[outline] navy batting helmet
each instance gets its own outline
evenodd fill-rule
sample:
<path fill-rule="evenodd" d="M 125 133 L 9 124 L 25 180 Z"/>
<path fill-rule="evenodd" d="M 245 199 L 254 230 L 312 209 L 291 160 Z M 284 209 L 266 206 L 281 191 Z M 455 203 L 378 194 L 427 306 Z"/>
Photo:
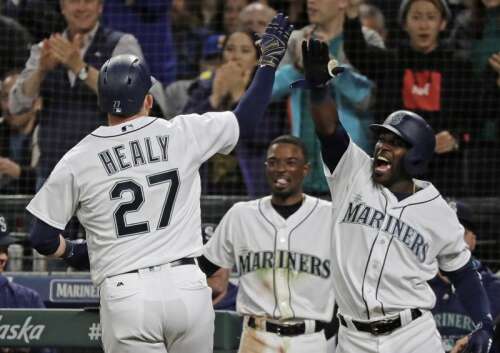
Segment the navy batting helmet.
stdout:
<path fill-rule="evenodd" d="M 98 84 L 98 95 L 100 108 L 105 112 L 115 115 L 126 117 L 132 116 L 140 111 L 145 97 L 153 83 L 149 68 L 143 60 L 133 55 L 119 55 L 111 58 L 104 63 L 100 70 Z"/>
<path fill-rule="evenodd" d="M 400 110 L 389 115 L 383 124 L 373 124 L 369 126 L 374 132 L 379 133 L 384 130 L 389 131 L 395 134 L 410 145 L 410 147 L 403 161 L 406 172 L 411 176 L 417 176 L 425 173 L 434 153 L 435 147 L 435 136 L 434 132 L 428 123 L 419 115 L 410 111 Z"/>

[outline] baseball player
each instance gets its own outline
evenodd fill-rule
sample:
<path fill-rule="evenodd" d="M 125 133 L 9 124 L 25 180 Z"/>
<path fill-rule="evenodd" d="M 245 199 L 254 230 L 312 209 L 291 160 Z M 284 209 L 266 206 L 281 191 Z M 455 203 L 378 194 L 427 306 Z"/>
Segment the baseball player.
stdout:
<path fill-rule="evenodd" d="M 334 252 L 332 268 L 335 298 L 338 304 L 340 325 L 337 352 L 343 353 L 370 352 L 396 352 L 400 353 L 443 352 L 441 340 L 431 313 L 436 299 L 427 282 L 436 275 L 439 268 L 450 279 L 474 323 L 475 329 L 469 340 L 470 352 L 485 353 L 489 350 L 493 328 L 487 297 L 471 260 L 470 252 L 463 239 L 464 230 L 453 211 L 431 183 L 415 177 L 424 174 L 435 147 L 435 139 L 433 131 L 423 118 L 409 111 L 395 111 L 381 124 L 371 125 L 378 138 L 372 158 L 355 145 L 343 128 L 333 102 L 325 92 L 324 85 L 331 77 L 327 44 L 315 40 L 302 43 L 306 79 L 313 88 L 313 118 L 322 147 L 324 166 L 332 197 L 333 237 Z"/>
<path fill-rule="evenodd" d="M 240 136 L 250 132 L 268 105 L 276 68 L 284 54 L 291 29 L 287 18 L 280 14 L 272 20 L 261 40 L 262 57 L 252 84 L 234 111 L 179 116 L 170 121 L 147 116 L 154 100 L 148 92 L 152 85 L 149 68 L 141 59 L 130 55 L 114 56 L 103 65 L 99 75 L 98 94 L 101 108 L 108 113 L 108 126 L 100 127 L 84 138 L 60 160 L 47 181 L 26 208 L 37 218 L 31 234 L 32 244 L 41 254 L 68 259 L 82 257 L 87 245 L 66 240 L 59 235 L 74 212 L 86 230 L 91 276 L 94 284 L 100 288 L 100 315 L 105 353 L 150 352 L 189 353 L 213 351 L 214 314 L 211 302 L 211 291 L 204 275 L 196 264 L 195 257 L 201 254 L 200 179 L 198 171 L 201 164 L 216 153 L 230 153 Z"/>
<path fill-rule="evenodd" d="M 200 260 L 200 266 L 210 274 L 219 267 L 230 269 L 236 266 L 240 277 L 236 306 L 237 312 L 244 316 L 243 333 L 240 342 L 239 353 L 320 353 L 333 352 L 333 348 L 327 350 L 325 331 L 332 319 L 334 304 L 332 270 L 331 206 L 329 202 L 303 194 L 303 181 L 310 168 L 304 143 L 296 137 L 285 135 L 272 140 L 268 149 L 266 163 L 266 176 L 272 195 L 255 200 L 237 203 L 227 212 L 204 248 L 204 255 Z"/>

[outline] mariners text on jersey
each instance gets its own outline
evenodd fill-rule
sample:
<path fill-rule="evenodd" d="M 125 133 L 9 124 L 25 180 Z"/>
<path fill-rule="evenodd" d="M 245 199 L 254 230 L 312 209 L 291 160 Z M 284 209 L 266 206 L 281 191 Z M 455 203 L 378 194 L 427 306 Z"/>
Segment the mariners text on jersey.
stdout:
<path fill-rule="evenodd" d="M 98 156 L 107 174 L 112 175 L 120 171 L 150 163 L 154 163 L 168 160 L 168 147 L 169 135 L 164 135 L 162 136 L 156 136 L 156 140 L 150 138 L 150 137 L 129 141 L 128 145 L 124 144 L 119 144 L 114 146 L 99 153 Z"/>
<path fill-rule="evenodd" d="M 261 269 L 274 269 L 272 268 L 289 269 L 298 272 L 306 273 L 326 279 L 330 277 L 330 260 L 327 259 L 323 260 L 313 255 L 292 252 L 281 250 L 275 252 L 273 251 L 249 252 L 243 255 L 238 255 L 241 275 Z"/>
<path fill-rule="evenodd" d="M 397 238 L 414 253 L 420 262 L 424 262 L 426 258 L 429 247 L 429 245 L 421 234 L 409 225 L 399 219 L 390 215 L 386 215 L 382 212 L 371 207 L 362 202 L 355 204 L 351 201 L 341 223 L 353 223 L 368 226 L 380 230 Z"/>

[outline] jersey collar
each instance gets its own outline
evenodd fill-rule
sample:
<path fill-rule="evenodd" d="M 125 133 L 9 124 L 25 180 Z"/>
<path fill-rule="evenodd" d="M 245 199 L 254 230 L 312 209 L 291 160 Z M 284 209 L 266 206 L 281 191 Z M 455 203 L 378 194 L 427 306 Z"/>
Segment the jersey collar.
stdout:
<path fill-rule="evenodd" d="M 130 133 L 136 131 L 145 127 L 149 125 L 154 122 L 158 118 L 152 117 L 143 116 L 132 120 L 129 120 L 120 124 L 111 126 L 101 126 L 92 132 L 91 135 L 97 137 L 111 137 L 118 136 Z"/>
<path fill-rule="evenodd" d="M 267 196 L 262 198 L 260 207 L 262 207 L 265 215 L 269 217 L 272 224 L 281 226 L 285 227 L 287 226 L 293 227 L 299 224 L 305 220 L 311 213 L 313 209 L 317 207 L 319 200 L 313 197 L 304 194 L 304 199 L 300 208 L 286 219 L 283 218 L 274 208 L 271 203 L 271 196 Z"/>
<path fill-rule="evenodd" d="M 413 179 L 413 181 L 420 190 L 414 194 L 400 201 L 398 201 L 395 195 L 386 188 L 384 186 L 384 192 L 389 198 L 394 206 L 391 208 L 396 209 L 401 208 L 413 205 L 425 203 L 433 200 L 439 197 L 440 195 L 439 191 L 435 188 L 433 184 L 427 181 Z"/>

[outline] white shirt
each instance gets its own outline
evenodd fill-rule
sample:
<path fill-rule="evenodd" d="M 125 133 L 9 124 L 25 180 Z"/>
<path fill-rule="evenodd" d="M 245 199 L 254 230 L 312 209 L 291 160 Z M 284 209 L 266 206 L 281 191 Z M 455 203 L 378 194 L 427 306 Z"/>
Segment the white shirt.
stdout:
<path fill-rule="evenodd" d="M 100 127 L 86 137 L 63 156 L 40 191 L 35 196 L 26 209 L 34 215 L 54 228 L 63 229 L 75 211 L 79 220 L 85 229 L 88 243 L 92 281 L 98 285 L 107 277 L 146 267 L 164 264 L 183 257 L 200 255 L 202 247 L 201 233 L 200 198 L 201 188 L 198 170 L 201 164 L 216 153 L 229 153 L 236 145 L 239 135 L 238 123 L 232 112 L 181 115 L 169 121 L 148 117 L 143 117 L 110 127 Z"/>

